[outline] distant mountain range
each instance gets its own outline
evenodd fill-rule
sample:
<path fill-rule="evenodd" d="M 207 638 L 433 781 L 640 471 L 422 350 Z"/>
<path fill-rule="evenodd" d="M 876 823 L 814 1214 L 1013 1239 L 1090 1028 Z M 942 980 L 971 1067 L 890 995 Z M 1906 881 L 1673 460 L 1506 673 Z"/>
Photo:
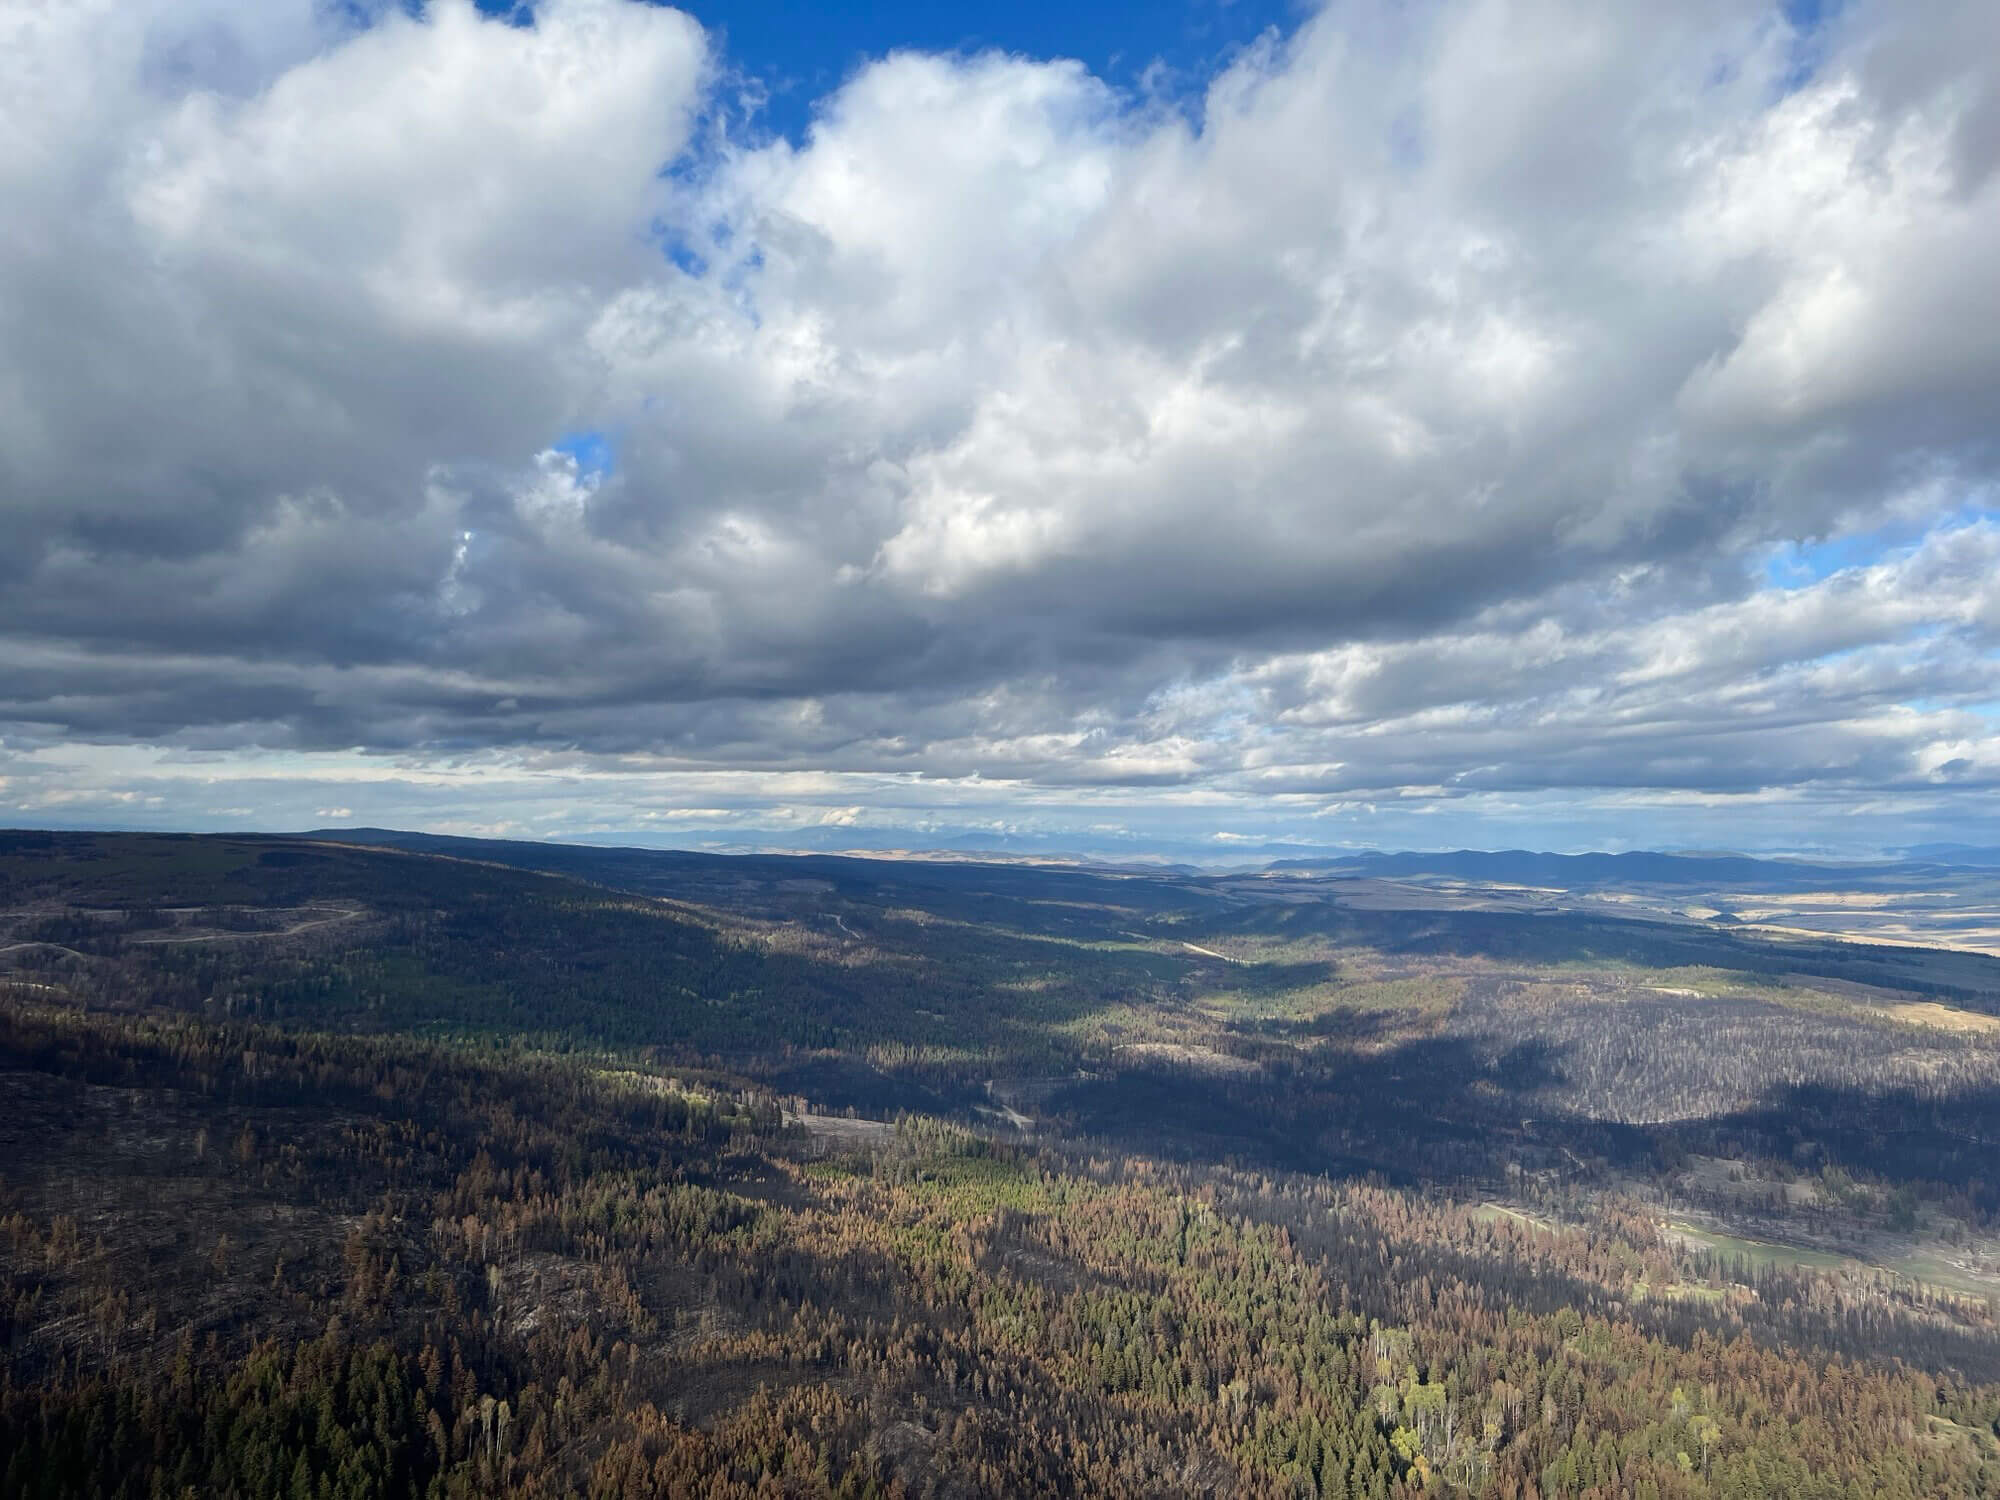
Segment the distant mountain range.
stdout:
<path fill-rule="evenodd" d="M 1847 862 L 1728 854 L 1690 854 L 1651 852 L 1562 854 L 1523 850 L 1379 851 L 1277 859 L 1261 867 L 1268 873 L 1401 879 L 1444 878 L 1479 884 L 1545 887 L 1569 891 L 1651 885 L 1709 889 L 1736 887 L 1805 889 L 1901 881 L 1947 865 L 1986 867 L 2000 864 L 2000 850 L 1934 844 L 1907 851 L 1914 859 Z M 744 854 L 668 849 L 597 841 L 587 844 L 461 838 L 374 828 L 336 828 L 311 831 L 303 837 L 422 850 L 601 878 L 612 865 L 652 870 L 709 868 L 744 859 Z M 1068 867 L 1080 870 L 1143 869 L 1158 875 L 1199 876 L 1197 867 L 1144 861 L 1110 862 L 1072 854 L 952 848 L 917 852 L 887 850 L 801 851 L 748 856 L 794 864 L 819 861 L 900 859 L 919 864 L 982 863 Z"/>
<path fill-rule="evenodd" d="M 1841 863 L 1728 855 L 1683 855 L 1651 852 L 1560 854 L 1520 850 L 1490 851 L 1461 850 L 1446 852 L 1367 853 L 1331 859 L 1290 859 L 1273 862 L 1270 870 L 1401 878 L 1439 876 L 1481 883 L 1544 886 L 1568 890 L 1605 885 L 1682 885 L 1702 887 L 1810 882 L 1850 884 L 1859 876 L 1888 875 L 1908 866 L 1888 861 Z"/>
<path fill-rule="evenodd" d="M 1953 865 L 1987 867 L 2000 866 L 2000 847 L 1973 846 L 1953 843 L 1934 843 L 1909 847 L 1899 852 L 1912 859 Z"/>

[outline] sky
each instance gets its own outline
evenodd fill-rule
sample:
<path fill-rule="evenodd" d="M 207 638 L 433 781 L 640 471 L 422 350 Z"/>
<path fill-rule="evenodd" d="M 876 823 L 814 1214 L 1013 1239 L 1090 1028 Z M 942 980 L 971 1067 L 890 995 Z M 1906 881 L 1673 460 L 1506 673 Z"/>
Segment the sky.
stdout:
<path fill-rule="evenodd" d="M 2000 845 L 2000 11 L 1987 0 L 1607 7 L 1593 0 L 672 8 L 615 0 L 474 7 L 469 0 L 0 0 L 0 824 L 194 829 L 358 826 L 734 848 L 994 847 L 1231 860 L 1297 847 L 1744 848 L 1863 854 L 1931 841 Z"/>

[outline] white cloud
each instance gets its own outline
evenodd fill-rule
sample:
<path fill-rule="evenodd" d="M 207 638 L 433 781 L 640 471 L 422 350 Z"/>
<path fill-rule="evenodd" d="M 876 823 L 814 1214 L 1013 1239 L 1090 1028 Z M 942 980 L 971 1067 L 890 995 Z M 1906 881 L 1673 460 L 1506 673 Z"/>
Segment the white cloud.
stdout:
<path fill-rule="evenodd" d="M 72 0 L 12 18 L 0 66 L 0 497 L 13 543 L 0 562 L 0 713 L 14 743 L 73 748 L 10 797 L 130 790 L 85 743 L 174 744 L 230 754 L 256 780 L 266 751 L 400 755 L 394 784 L 456 798 L 455 756 L 558 756 L 636 819 L 840 821 L 888 798 L 887 817 L 1070 816 L 1225 804 L 1255 822 L 1350 804 L 1633 794 L 1970 796 L 1993 772 L 1994 532 L 1962 516 L 1994 495 L 2000 238 L 2000 25 L 1987 5 L 1849 6 L 1806 46 L 1777 7 L 1728 0 L 1634 9 L 1561 2 L 1339 6 L 1226 64 L 1188 111 L 1118 94 L 1072 61 L 895 54 L 827 96 L 802 144 L 734 140 L 707 118 L 719 62 L 687 16 L 625 0 L 549 0 L 526 27 L 481 18 L 462 0 L 346 21 L 308 3 L 103 6 Z M 1790 590 L 1761 583 L 1774 546 L 1894 527 L 1908 550 Z M 579 431 L 614 435 L 617 465 L 600 475 L 552 445 Z M 751 775 L 720 802 L 688 777 Z"/>

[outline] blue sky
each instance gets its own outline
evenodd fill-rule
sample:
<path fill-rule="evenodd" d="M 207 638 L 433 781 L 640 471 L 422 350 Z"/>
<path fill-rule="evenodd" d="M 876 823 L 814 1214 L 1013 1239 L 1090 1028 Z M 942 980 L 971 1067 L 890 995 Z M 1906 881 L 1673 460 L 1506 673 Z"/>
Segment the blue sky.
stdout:
<path fill-rule="evenodd" d="M 712 6 L 688 14 L 634 0 L 554 0 L 484 18 L 471 3 L 176 0 L 136 10 L 49 9 L 0 56 L 0 122 L 18 136 L 0 210 L 0 559 L 0 823 L 283 828 L 344 821 L 530 837 L 632 836 L 718 848 L 962 845 L 1222 854 L 1274 845 L 1798 848 L 1863 853 L 1926 840 L 2000 844 L 2000 343 L 2000 11 L 1987 0 L 1607 6 L 1591 0 L 963 7 Z"/>
<path fill-rule="evenodd" d="M 767 91 L 761 123 L 795 141 L 802 140 L 816 104 L 864 64 L 894 50 L 973 52 L 994 49 L 1042 58 L 1074 58 L 1117 86 L 1137 88 L 1148 70 L 1159 65 L 1158 86 L 1170 91 L 1199 88 L 1232 53 L 1272 29 L 1285 34 L 1298 24 L 1304 9 L 1285 0 L 1165 0 L 1151 4 L 1120 0 L 1078 5 L 1035 0 L 1018 4 L 807 4 L 786 0 L 769 4 L 713 3 L 686 7 L 719 38 L 729 64 Z M 484 0 L 490 8 L 505 9 L 504 0 Z"/>

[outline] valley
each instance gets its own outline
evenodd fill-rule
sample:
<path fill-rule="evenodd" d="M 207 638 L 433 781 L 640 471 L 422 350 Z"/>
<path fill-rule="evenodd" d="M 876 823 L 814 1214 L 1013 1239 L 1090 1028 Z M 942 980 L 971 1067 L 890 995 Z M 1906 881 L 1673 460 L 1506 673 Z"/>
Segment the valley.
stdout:
<path fill-rule="evenodd" d="M 0 834 L 0 1249 L 9 1493 L 305 1493 L 740 1494 L 1968 1494 L 2000 1486 L 2000 958 L 1606 914 L 1603 889 L 1531 906 L 1410 876 L 1256 875 L 781 856 L 736 858 L 423 838 Z"/>

